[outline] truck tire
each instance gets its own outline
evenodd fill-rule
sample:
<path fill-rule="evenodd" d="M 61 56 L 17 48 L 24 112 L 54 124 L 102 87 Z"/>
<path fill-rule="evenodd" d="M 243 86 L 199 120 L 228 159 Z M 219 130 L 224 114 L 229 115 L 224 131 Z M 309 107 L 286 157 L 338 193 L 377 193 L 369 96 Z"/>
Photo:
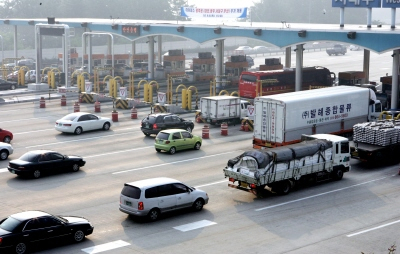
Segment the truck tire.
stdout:
<path fill-rule="evenodd" d="M 289 180 L 286 180 L 279 182 L 275 184 L 272 188 L 272 191 L 275 192 L 280 195 L 287 195 L 291 190 L 292 185 L 290 181 Z"/>
<path fill-rule="evenodd" d="M 344 172 L 343 172 L 342 168 L 337 168 L 333 170 L 332 173 L 332 177 L 333 179 L 339 181 L 337 180 L 341 180 L 343 177 Z"/>

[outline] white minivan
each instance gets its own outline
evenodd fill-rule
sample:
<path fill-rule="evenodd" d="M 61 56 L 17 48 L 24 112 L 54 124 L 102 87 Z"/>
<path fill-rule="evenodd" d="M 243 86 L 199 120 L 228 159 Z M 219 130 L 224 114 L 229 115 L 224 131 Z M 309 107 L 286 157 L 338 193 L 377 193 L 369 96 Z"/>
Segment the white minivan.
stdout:
<path fill-rule="evenodd" d="M 196 211 L 202 210 L 203 205 L 207 204 L 209 199 L 207 193 L 201 190 L 190 187 L 174 179 L 163 177 L 155 178 L 137 181 L 129 183 L 125 183 L 120 196 L 120 211 L 131 215 L 140 216 L 147 216 L 150 221 L 155 221 L 159 218 L 160 214 L 166 212 L 184 208 L 191 207 Z"/>

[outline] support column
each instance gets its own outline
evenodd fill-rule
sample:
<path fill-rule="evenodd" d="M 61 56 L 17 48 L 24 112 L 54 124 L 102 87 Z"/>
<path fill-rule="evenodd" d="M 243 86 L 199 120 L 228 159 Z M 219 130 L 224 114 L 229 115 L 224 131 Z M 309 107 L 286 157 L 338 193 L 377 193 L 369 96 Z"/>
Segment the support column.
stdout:
<path fill-rule="evenodd" d="M 155 44 L 154 36 L 148 36 L 148 69 L 149 73 L 148 74 L 148 78 L 149 80 L 153 80 L 154 78 L 154 42 Z"/>
<path fill-rule="evenodd" d="M 341 7 L 340 10 L 340 27 L 344 27 L 344 7 Z"/>
<path fill-rule="evenodd" d="M 303 60 L 303 44 L 298 44 L 300 45 L 296 45 L 296 60 L 295 79 L 295 91 L 301 91 L 302 85 L 302 78 Z"/>
<path fill-rule="evenodd" d="M 88 69 L 89 73 L 92 73 L 92 52 L 93 54 L 92 49 L 92 35 L 88 34 L 90 35 L 87 35 L 88 41 L 88 48 L 89 46 L 88 51 L 89 49 L 88 56 Z"/>
<path fill-rule="evenodd" d="M 394 50 L 393 53 L 393 57 L 392 76 L 392 80 L 391 105 L 391 109 L 397 109 L 398 107 L 398 97 L 399 93 L 398 80 L 399 60 L 399 50 Z"/>
<path fill-rule="evenodd" d="M 36 57 L 36 74 L 37 72 L 36 78 L 36 82 L 34 83 L 39 84 L 40 82 L 40 75 L 38 74 L 42 74 L 40 72 L 41 52 L 41 46 L 42 48 L 41 41 L 40 28 L 39 26 L 35 26 L 35 39 Z M 16 52 L 14 49 L 15 59 L 16 57 Z"/>
<path fill-rule="evenodd" d="M 395 28 L 396 14 L 396 8 L 391 8 L 391 27 L 392 29 Z"/>
<path fill-rule="evenodd" d="M 222 71 L 223 61 L 223 48 L 224 40 L 216 40 L 216 66 L 215 64 L 216 72 L 216 93 L 218 93 L 220 92 L 222 87 L 220 81 L 222 80 L 221 76 L 223 75 Z"/>
<path fill-rule="evenodd" d="M 364 53 L 363 66 L 363 71 L 365 75 L 365 83 L 368 84 L 369 82 L 369 75 L 370 59 L 370 51 L 366 49 L 364 49 Z"/>
<path fill-rule="evenodd" d="M 158 60 L 159 64 L 162 64 L 162 36 L 160 35 L 157 36 L 158 44 L 158 52 L 157 50 L 158 56 Z"/>
<path fill-rule="evenodd" d="M 372 8 L 367 8 L 367 28 L 371 28 L 372 18 Z"/>
<path fill-rule="evenodd" d="M 290 68 L 291 66 L 291 47 L 286 47 L 285 52 L 285 68 Z"/>
<path fill-rule="evenodd" d="M 17 40 L 18 42 L 17 35 L 17 27 L 15 24 L 14 29 L 14 58 L 18 58 L 18 53 Z M 38 76 L 37 74 L 36 76 Z"/>
<path fill-rule="evenodd" d="M 133 68 L 134 66 L 134 58 L 136 54 L 136 43 L 137 42 L 133 41 L 131 43 L 131 50 L 132 54 L 131 59 L 129 59 L 131 67 Z"/>

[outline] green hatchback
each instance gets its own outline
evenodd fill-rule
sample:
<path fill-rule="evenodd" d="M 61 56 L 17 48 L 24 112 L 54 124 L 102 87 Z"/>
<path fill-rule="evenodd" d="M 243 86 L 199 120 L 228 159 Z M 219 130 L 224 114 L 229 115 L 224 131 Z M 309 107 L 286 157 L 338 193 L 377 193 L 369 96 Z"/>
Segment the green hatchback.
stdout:
<path fill-rule="evenodd" d="M 157 152 L 165 151 L 175 155 L 176 151 L 182 150 L 191 149 L 199 150 L 202 142 L 202 138 L 182 129 L 170 129 L 166 130 L 163 130 L 159 132 L 155 139 L 155 148 Z"/>

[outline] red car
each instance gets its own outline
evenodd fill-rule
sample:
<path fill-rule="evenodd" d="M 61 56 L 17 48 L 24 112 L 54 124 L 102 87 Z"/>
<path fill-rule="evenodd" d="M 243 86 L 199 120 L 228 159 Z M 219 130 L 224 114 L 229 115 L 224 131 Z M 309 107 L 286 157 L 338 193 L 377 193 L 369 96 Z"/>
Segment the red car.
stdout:
<path fill-rule="evenodd" d="M 0 142 L 10 143 L 13 138 L 13 134 L 11 132 L 0 128 Z"/>

